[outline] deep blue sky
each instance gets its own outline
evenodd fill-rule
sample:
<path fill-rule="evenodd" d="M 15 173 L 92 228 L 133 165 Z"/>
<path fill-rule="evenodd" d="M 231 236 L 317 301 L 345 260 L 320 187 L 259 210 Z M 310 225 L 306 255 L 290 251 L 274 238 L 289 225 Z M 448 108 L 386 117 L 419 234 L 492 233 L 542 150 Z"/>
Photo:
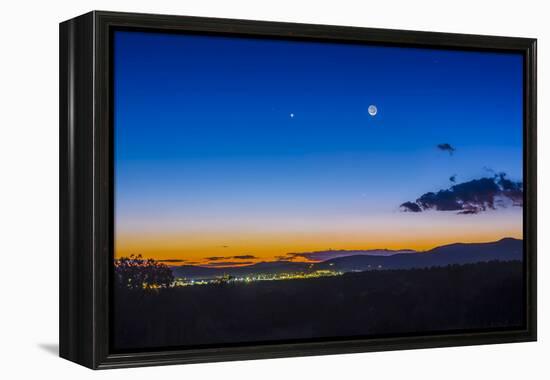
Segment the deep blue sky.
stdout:
<path fill-rule="evenodd" d="M 453 51 L 277 40 L 117 31 L 115 35 L 115 159 L 117 230 L 128 232 L 170 231 L 174 233 L 244 231 L 261 223 L 281 224 L 281 234 L 298 232 L 323 220 L 354 220 L 352 229 L 361 230 L 361 225 L 388 218 L 388 229 L 399 219 L 417 223 L 395 210 L 402 202 L 415 199 L 423 193 L 450 187 L 449 177 L 455 173 L 459 182 L 489 175 L 483 167 L 506 172 L 511 179 L 521 180 L 522 122 L 522 56 L 517 54 Z M 453 155 L 437 150 L 435 145 L 447 142 L 457 149 Z M 444 216 L 451 223 L 464 224 L 465 216 Z M 366 110 L 371 103 L 378 107 L 378 114 L 372 118 Z M 507 212 L 510 224 L 516 225 L 520 214 Z M 311 234 L 331 228 L 324 224 L 316 230 L 312 227 Z"/>

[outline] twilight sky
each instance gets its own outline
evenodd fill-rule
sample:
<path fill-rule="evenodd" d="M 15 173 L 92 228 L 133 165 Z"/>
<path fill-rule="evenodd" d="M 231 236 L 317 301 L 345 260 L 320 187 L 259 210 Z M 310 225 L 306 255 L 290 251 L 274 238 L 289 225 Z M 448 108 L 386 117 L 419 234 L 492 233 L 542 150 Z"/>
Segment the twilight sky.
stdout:
<path fill-rule="evenodd" d="M 455 211 L 403 212 L 399 206 L 428 192 L 450 188 L 453 174 L 457 184 L 505 172 L 510 180 L 522 181 L 522 56 L 515 54 L 453 51 L 327 43 L 117 31 L 115 35 L 114 63 L 115 129 L 115 205 L 116 257 L 138 252 L 146 257 L 204 262 L 206 257 L 254 256 L 255 260 L 270 260 L 285 253 L 332 249 L 412 248 L 424 249 L 447 243 L 497 240 L 506 236 L 522 238 L 522 208 L 514 206 L 499 207 L 471 215 L 460 215 Z M 436 148 L 446 142 L 456 149 L 453 153 Z M 366 109 L 373 103 L 379 112 L 371 117 Z"/>

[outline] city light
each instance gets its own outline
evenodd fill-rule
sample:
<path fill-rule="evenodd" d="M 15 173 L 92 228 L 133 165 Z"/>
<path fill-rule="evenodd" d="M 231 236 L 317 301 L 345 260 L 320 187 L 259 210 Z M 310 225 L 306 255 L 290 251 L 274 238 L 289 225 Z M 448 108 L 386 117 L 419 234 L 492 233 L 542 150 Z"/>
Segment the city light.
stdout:
<path fill-rule="evenodd" d="M 196 279 L 176 278 L 173 285 L 176 287 L 192 286 L 197 285 L 210 285 L 232 283 L 247 283 L 261 281 L 276 281 L 289 280 L 306 279 L 339 276 L 343 274 L 343 272 L 330 270 L 318 270 L 313 272 L 286 272 L 271 274 L 257 274 L 245 276 L 229 276 L 227 275 L 209 279 Z"/>

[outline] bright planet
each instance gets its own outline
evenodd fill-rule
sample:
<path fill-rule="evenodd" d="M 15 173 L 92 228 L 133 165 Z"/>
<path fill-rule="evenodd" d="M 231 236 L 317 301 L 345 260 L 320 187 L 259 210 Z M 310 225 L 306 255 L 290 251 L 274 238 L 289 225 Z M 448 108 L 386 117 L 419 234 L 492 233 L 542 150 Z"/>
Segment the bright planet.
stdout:
<path fill-rule="evenodd" d="M 370 105 L 368 108 L 368 112 L 371 116 L 375 116 L 377 113 L 377 107 L 374 105 Z"/>

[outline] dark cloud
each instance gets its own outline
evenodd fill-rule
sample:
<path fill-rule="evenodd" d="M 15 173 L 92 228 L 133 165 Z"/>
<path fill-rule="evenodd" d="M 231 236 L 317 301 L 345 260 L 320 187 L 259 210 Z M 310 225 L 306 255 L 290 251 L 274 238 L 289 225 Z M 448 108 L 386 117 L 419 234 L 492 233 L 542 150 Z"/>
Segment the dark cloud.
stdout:
<path fill-rule="evenodd" d="M 246 260 L 257 259 L 257 257 L 253 255 L 249 254 L 242 254 L 244 255 L 228 256 L 220 256 L 206 257 L 205 259 L 209 261 L 229 260 L 231 259 Z"/>
<path fill-rule="evenodd" d="M 460 212 L 459 213 L 459 214 L 464 215 L 472 214 L 476 214 L 480 212 L 476 210 L 465 210 Z"/>
<path fill-rule="evenodd" d="M 456 149 L 448 143 L 441 143 L 443 144 L 438 144 L 437 147 L 440 150 L 448 152 L 451 156 L 455 151 Z"/>
<path fill-rule="evenodd" d="M 523 206 L 523 186 L 522 182 L 516 182 L 506 178 L 506 173 L 501 173 L 492 177 L 485 177 L 454 185 L 447 189 L 440 190 L 437 192 L 429 192 L 422 195 L 414 202 L 406 202 L 400 205 L 402 211 L 415 212 L 419 212 L 427 210 L 448 211 L 457 211 L 458 214 L 476 214 L 491 209 L 502 208 L 507 207 L 510 203 L 515 206 Z"/>
<path fill-rule="evenodd" d="M 239 259 L 244 260 L 257 259 L 257 257 L 253 255 L 247 254 L 243 255 L 232 256 L 233 259 Z"/>
<path fill-rule="evenodd" d="M 497 176 L 497 183 L 502 189 L 506 197 L 512 200 L 515 206 L 523 206 L 523 182 L 515 182 L 510 180 L 506 178 L 506 173 L 499 173 Z"/>
<path fill-rule="evenodd" d="M 421 212 L 422 210 L 419 205 L 413 202 L 407 201 L 409 202 L 405 202 L 399 206 L 404 210 L 402 211 L 411 212 Z"/>
<path fill-rule="evenodd" d="M 204 266 L 212 267 L 231 266 L 242 265 L 246 265 L 253 264 L 253 262 L 251 261 L 220 261 L 218 262 L 205 264 Z"/>
<path fill-rule="evenodd" d="M 180 259 L 165 259 L 161 260 L 156 260 L 159 262 L 169 263 L 173 263 L 186 262 L 186 260 Z"/>
<path fill-rule="evenodd" d="M 328 249 L 328 250 L 308 252 L 291 253 L 281 256 L 277 256 L 278 262 L 292 262 L 296 259 L 300 259 L 299 262 L 313 263 L 320 262 L 332 259 L 353 256 L 389 256 L 397 254 L 414 252 L 408 249 L 395 250 L 381 249 L 358 250 Z"/>
<path fill-rule="evenodd" d="M 215 256 L 211 257 L 206 257 L 205 259 L 209 261 L 215 261 L 227 259 L 227 257 L 219 256 Z"/>

